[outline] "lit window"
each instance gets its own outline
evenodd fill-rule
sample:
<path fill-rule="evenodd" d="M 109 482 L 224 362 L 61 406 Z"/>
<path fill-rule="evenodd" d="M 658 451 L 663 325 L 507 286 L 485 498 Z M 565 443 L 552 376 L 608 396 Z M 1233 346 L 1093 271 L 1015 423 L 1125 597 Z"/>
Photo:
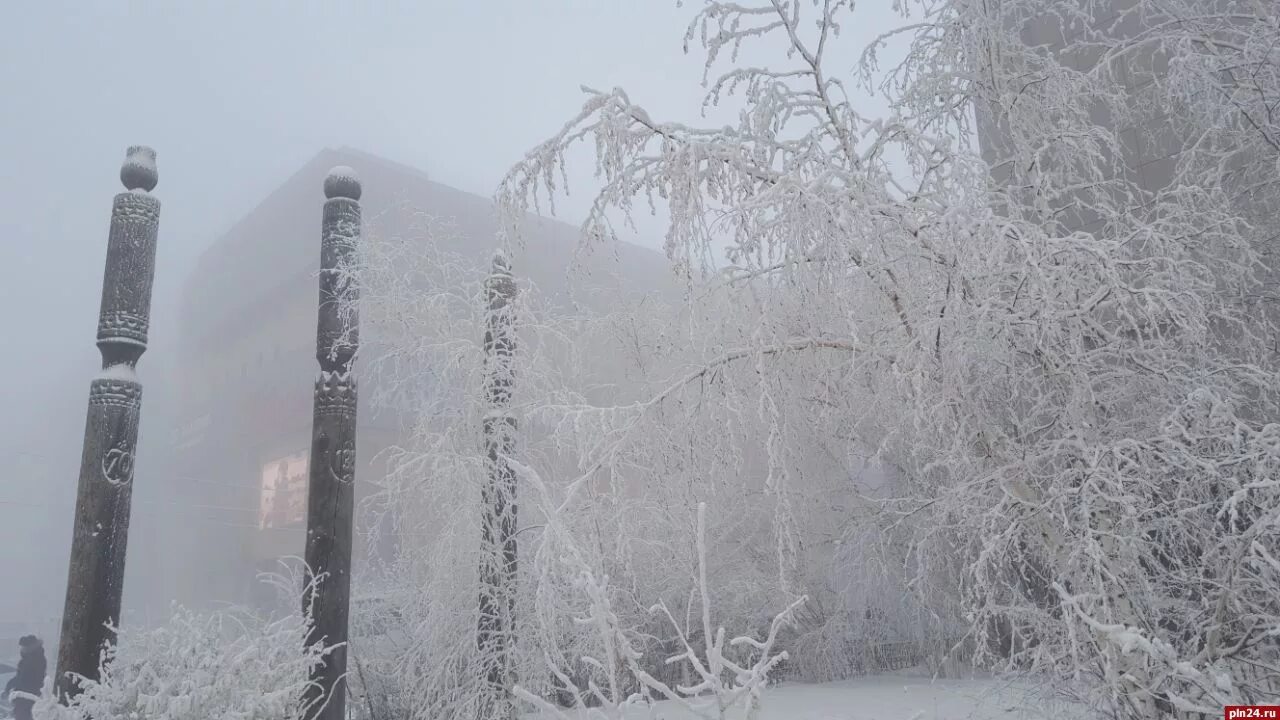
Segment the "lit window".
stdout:
<path fill-rule="evenodd" d="M 303 523 L 306 517 L 307 493 L 307 458 L 304 451 L 266 462 L 261 469 L 260 516 L 260 528 L 290 527 Z"/>

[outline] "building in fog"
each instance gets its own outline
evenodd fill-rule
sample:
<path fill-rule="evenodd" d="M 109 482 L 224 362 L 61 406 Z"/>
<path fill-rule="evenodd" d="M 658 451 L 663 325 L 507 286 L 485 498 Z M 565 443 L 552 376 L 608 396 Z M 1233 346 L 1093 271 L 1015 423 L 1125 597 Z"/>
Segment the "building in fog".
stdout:
<path fill-rule="evenodd" d="M 322 184 L 330 167 L 351 165 L 362 179 L 364 217 L 387 236 L 413 237 L 413 221 L 421 211 L 453 222 L 455 237 L 441 239 L 444 249 L 468 255 L 484 268 L 497 245 L 497 220 L 492 200 L 432 182 L 424 173 L 372 155 L 345 149 L 321 151 L 205 252 L 183 290 L 174 386 L 177 422 L 170 430 L 171 497 L 181 499 L 166 538 L 179 545 L 160 555 L 172 566 L 160 569 L 170 597 L 186 604 L 257 602 L 255 573 L 276 568 L 278 558 L 303 555 L 313 382 L 318 369 L 315 353 Z M 564 289 L 569 265 L 580 238 L 578 227 L 530 216 L 523 251 L 513 259 L 514 271 L 553 296 Z M 667 282 L 666 259 L 656 252 L 624 243 L 615 253 L 600 253 L 590 259 L 592 282 L 640 292 Z M 400 439 L 401 421 L 383 408 L 374 413 L 367 385 L 361 394 L 357 435 L 357 502 L 368 494 L 372 480 L 386 472 L 377 454 Z M 358 532 L 356 553 L 385 550 L 395 539 L 376 535 L 387 546 L 370 548 Z"/>

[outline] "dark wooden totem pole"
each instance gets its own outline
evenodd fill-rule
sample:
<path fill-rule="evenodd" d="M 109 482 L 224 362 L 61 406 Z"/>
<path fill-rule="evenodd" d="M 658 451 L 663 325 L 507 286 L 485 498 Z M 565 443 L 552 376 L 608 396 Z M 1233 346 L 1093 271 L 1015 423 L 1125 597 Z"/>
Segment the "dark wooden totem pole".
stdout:
<path fill-rule="evenodd" d="M 507 720 L 515 718 L 515 709 L 510 693 L 512 666 L 510 654 L 514 639 L 514 612 L 517 576 L 516 523 L 517 519 L 516 476 L 507 459 L 514 450 L 516 420 L 509 410 L 514 380 L 514 356 L 516 348 L 514 317 L 517 287 L 505 256 L 500 252 L 494 256 L 491 274 L 486 281 L 487 319 L 484 341 L 486 372 L 487 412 L 483 420 L 483 432 L 486 444 L 488 479 L 482 490 L 482 533 L 479 575 L 480 585 L 477 644 L 483 666 L 485 689 L 480 717 Z"/>
<path fill-rule="evenodd" d="M 347 650 L 353 526 L 357 390 L 352 364 L 358 347 L 357 286 L 347 273 L 361 233 L 360 183 L 352 169 L 339 166 L 331 170 L 323 185 L 326 199 L 323 209 L 316 356 L 321 369 L 315 385 L 309 475 L 307 533 L 305 556 L 312 588 L 306 600 L 314 623 L 308 643 L 322 642 L 327 646 L 339 645 L 312 674 L 313 685 L 304 699 L 314 720 L 345 720 Z"/>
<path fill-rule="evenodd" d="M 134 460 L 138 434 L 142 387 L 135 374 L 136 365 L 147 346 L 160 202 L 151 193 L 158 181 L 154 151 L 146 147 L 130 147 L 119 175 L 126 191 L 115 196 L 111 217 L 97 335 L 103 371 L 91 381 L 75 514 L 72 545 L 55 680 L 58 696 L 65 700 L 79 691 L 75 676 L 97 679 L 102 648 L 113 639 L 120 613 L 130 516 Z"/>

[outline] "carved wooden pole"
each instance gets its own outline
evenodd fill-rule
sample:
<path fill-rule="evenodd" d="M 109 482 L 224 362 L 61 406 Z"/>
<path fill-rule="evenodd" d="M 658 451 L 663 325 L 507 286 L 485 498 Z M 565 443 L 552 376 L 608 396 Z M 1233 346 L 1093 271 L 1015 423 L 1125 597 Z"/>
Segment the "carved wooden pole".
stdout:
<path fill-rule="evenodd" d="M 119 176 L 127 192 L 115 195 L 111 217 L 97 335 L 103 370 L 90 385 L 71 552 L 55 680 L 56 691 L 63 701 L 80 691 L 73 675 L 97 680 L 101 652 L 119 622 L 130 517 L 134 457 L 138 433 L 142 389 L 134 370 L 147 345 L 160 201 L 150 194 L 158 182 L 154 150 L 138 146 L 129 148 Z"/>
<path fill-rule="evenodd" d="M 480 586 L 477 644 L 483 666 L 486 691 L 478 720 L 509 720 L 516 716 L 510 694 L 511 675 L 510 648 L 514 641 L 514 611 L 517 575 L 516 523 L 517 519 L 516 476 L 506 459 L 514 449 L 516 422 L 509 409 L 514 378 L 514 356 L 516 345 L 513 305 L 517 289 L 505 256 L 500 251 L 494 256 L 491 274 L 487 280 L 487 325 L 484 340 L 488 410 L 483 421 L 489 478 L 482 490 L 482 540 L 480 560 Z"/>
<path fill-rule="evenodd" d="M 343 644 L 329 655 L 325 664 L 312 672 L 313 685 L 303 700 L 310 703 L 309 717 L 319 720 L 345 720 L 346 670 L 353 523 L 357 388 L 351 365 L 358 346 L 357 287 L 344 273 L 361 235 L 360 183 L 351 168 L 335 167 L 323 183 L 326 200 L 323 210 L 316 356 L 321 369 L 315 385 L 309 477 L 306 560 L 314 585 L 314 595 L 308 599 L 314 622 L 308 643 L 323 642 L 328 646 Z"/>

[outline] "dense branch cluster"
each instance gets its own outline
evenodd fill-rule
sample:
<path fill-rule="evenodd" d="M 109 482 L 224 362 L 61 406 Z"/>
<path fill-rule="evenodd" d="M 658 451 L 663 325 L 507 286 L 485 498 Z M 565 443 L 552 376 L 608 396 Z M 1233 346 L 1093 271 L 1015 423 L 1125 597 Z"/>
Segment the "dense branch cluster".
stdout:
<path fill-rule="evenodd" d="M 875 592 L 914 599 L 895 608 L 935 618 L 934 643 L 962 629 L 977 660 L 1084 682 L 1117 714 L 1147 715 L 1155 708 L 1204 708 L 1275 692 L 1272 637 L 1280 617 L 1265 593 L 1275 553 L 1276 403 L 1274 216 L 1280 14 L 1270 3 L 1065 0 L 907 2 L 911 22 L 864 53 L 860 79 L 888 96 L 893 116 L 863 118 L 830 61 L 839 28 L 858 17 L 852 3 L 777 1 L 757 4 L 710 2 L 697 14 L 686 39 L 702 42 L 710 70 L 729 56 L 729 68 L 708 79 L 708 103 L 736 106 L 738 124 L 706 129 L 656 120 L 622 90 L 591 92 L 582 112 L 511 171 L 499 194 L 509 208 L 537 207 L 563 185 L 565 157 L 579 143 L 595 148 L 600 189 L 584 228 L 590 239 L 609 239 L 642 199 L 670 216 L 666 250 L 678 269 L 694 273 L 683 379 L 653 402 L 686 408 L 687 422 L 662 428 L 636 423 L 597 453 L 612 473 L 621 447 L 673 460 L 663 476 L 731 455 L 741 463 L 730 477 L 745 487 L 758 477 L 769 499 L 783 590 L 810 591 L 791 504 L 835 479 L 846 497 L 842 542 L 823 569 L 844 606 L 822 637 L 849 630 L 849 609 L 870 613 Z M 849 466 L 813 464 L 817 445 L 865 453 L 893 471 L 893 489 L 871 497 Z M 884 72 L 876 63 L 895 38 L 907 43 L 903 61 Z M 785 49 L 767 68 L 739 62 L 754 44 L 762 52 Z M 751 413 L 738 437 L 722 416 Z M 694 262 L 719 253 L 728 261 L 716 272 Z M 691 449 L 681 457 L 664 444 L 678 435 Z M 1057 30 L 1049 41 L 1035 40 L 1036 25 Z M 1169 176 L 1142 162 L 1154 153 Z"/>

